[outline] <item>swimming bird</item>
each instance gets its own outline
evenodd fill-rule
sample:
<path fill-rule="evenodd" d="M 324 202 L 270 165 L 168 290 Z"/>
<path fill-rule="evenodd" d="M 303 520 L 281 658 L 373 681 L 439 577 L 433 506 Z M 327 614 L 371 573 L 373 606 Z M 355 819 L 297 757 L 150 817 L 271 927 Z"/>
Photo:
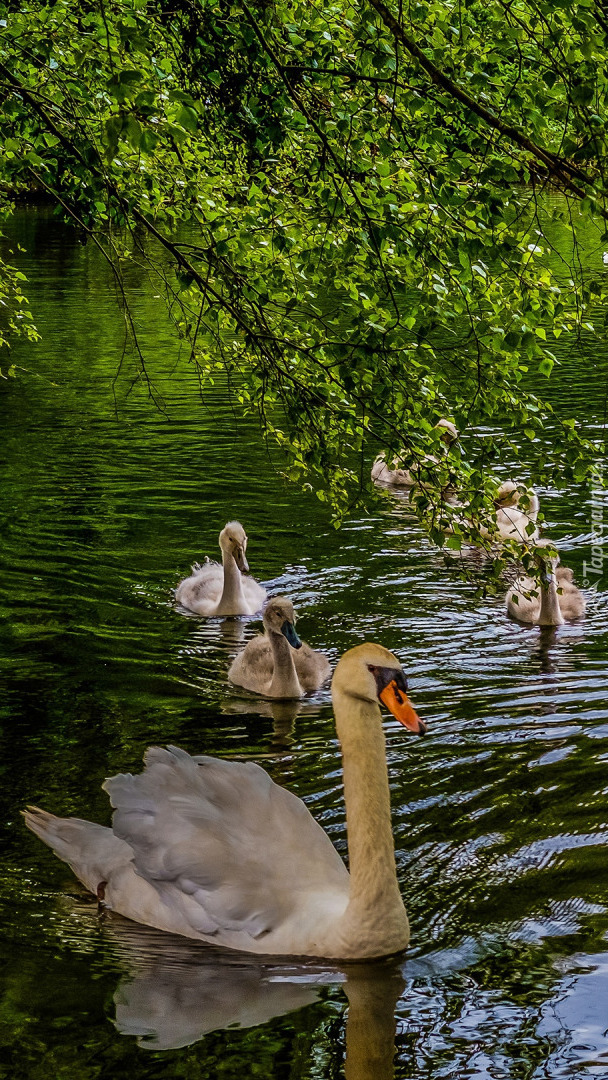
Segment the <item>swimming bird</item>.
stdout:
<path fill-rule="evenodd" d="M 548 542 L 540 540 L 537 545 L 537 561 L 541 569 L 540 582 L 527 575 L 521 575 L 507 594 L 506 601 L 508 614 L 521 622 L 537 625 L 557 626 L 582 616 L 586 609 L 586 602 L 583 594 L 574 583 L 572 568 L 559 566 L 559 557 L 543 556 L 538 549 L 548 546 Z"/>
<path fill-rule="evenodd" d="M 250 571 L 246 557 L 247 537 L 241 524 L 236 520 L 227 523 L 219 536 L 219 543 L 222 553 L 222 564 L 208 560 L 203 564 L 193 563 L 191 576 L 181 581 L 177 587 L 175 596 L 178 602 L 190 610 L 204 616 L 226 616 L 251 615 L 259 611 L 266 597 L 266 590 L 253 579 L 241 575 Z"/>
<path fill-rule="evenodd" d="M 531 521 L 536 521 L 540 507 L 539 497 L 533 489 L 529 489 L 523 484 L 518 484 L 512 480 L 502 482 L 496 493 L 495 502 L 497 508 L 516 508 L 525 513 Z"/>
<path fill-rule="evenodd" d="M 288 598 L 280 596 L 268 600 L 263 610 L 264 635 L 258 635 L 251 640 L 233 662 L 227 675 L 230 681 L 251 691 L 273 698 L 298 698 L 319 688 L 331 673 L 329 662 L 325 656 L 300 640 L 294 626 L 296 616 L 291 602 Z"/>
<path fill-rule="evenodd" d="M 388 462 L 386 452 L 381 452 L 374 461 L 371 472 L 371 477 L 374 482 L 400 487 L 413 487 L 420 483 L 420 472 L 421 468 L 438 464 L 439 460 L 436 456 L 426 455 L 414 468 L 414 473 L 407 468 L 402 467 L 402 459 L 398 454 Z M 447 448 L 458 439 L 458 430 L 452 422 L 442 417 L 436 424 L 434 430 L 442 430 L 441 440 Z"/>
<path fill-rule="evenodd" d="M 176 747 L 148 749 L 142 774 L 120 774 L 103 783 L 114 809 L 112 829 L 76 818 L 59 818 L 32 806 L 24 812 L 26 824 L 64 860 L 105 906 L 134 921 L 214 944 L 258 954 L 363 959 L 386 956 L 404 950 L 409 940 L 409 926 L 396 875 L 387 763 L 380 702 L 408 729 L 420 734 L 426 729 L 407 699 L 407 681 L 397 657 L 379 645 L 366 643 L 349 650 L 339 661 L 332 682 L 334 713 L 342 754 L 350 874 L 326 833 L 298 797 L 274 783 L 259 765 L 191 755 Z"/>
<path fill-rule="evenodd" d="M 538 538 L 539 532 L 536 521 L 539 510 L 539 500 L 537 495 L 533 490 L 527 491 L 523 485 L 517 485 L 513 480 L 507 480 L 502 483 L 497 492 L 495 500 L 496 514 L 496 528 L 502 539 L 508 539 L 528 543 Z M 525 510 L 519 507 L 525 502 Z M 484 529 L 484 535 L 489 535 L 488 531 Z"/>

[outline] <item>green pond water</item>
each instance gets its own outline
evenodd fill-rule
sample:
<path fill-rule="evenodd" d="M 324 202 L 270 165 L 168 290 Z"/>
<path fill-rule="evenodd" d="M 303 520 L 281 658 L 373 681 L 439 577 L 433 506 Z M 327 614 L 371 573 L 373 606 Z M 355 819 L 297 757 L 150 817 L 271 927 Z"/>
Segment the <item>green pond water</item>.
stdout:
<path fill-rule="evenodd" d="M 368 510 L 335 532 L 319 502 L 284 483 L 253 419 L 242 419 L 222 383 L 199 395 L 196 376 L 167 325 L 154 285 L 133 271 L 129 294 L 160 408 L 126 357 L 117 376 L 125 333 L 110 274 L 99 256 L 43 209 L 17 213 L 8 234 L 27 249 L 20 256 L 42 342 L 14 350 L 20 377 L 1 383 L 0 691 L 2 799 L 0 1078 L 286 1078 L 302 1080 L 421 1078 L 544 1080 L 608 1077 L 608 603 L 608 568 L 587 576 L 588 615 L 579 623 L 544 633 L 508 621 L 501 597 L 482 600 L 423 538 L 404 500 L 370 492 Z M 392 718 L 385 719 L 399 879 L 412 923 L 412 948 L 400 961 L 350 966 L 251 961 L 104 916 L 62 863 L 24 828 L 19 811 L 26 803 L 108 824 L 111 817 L 102 779 L 119 771 L 138 771 L 146 745 L 176 743 L 189 751 L 257 761 L 303 799 L 343 853 L 346 849 L 340 766 L 328 687 L 294 707 L 258 702 L 227 683 L 229 659 L 261 626 L 254 620 L 204 620 L 177 609 L 171 592 L 195 558 L 218 555 L 217 534 L 231 517 L 245 523 L 251 571 L 274 592 L 288 592 L 300 613 L 299 633 L 333 659 L 366 638 L 395 650 L 409 676 L 412 701 L 429 725 L 426 739 L 409 738 Z M 605 416 L 608 350 L 562 339 L 551 395 L 596 436 Z M 592 522 L 588 492 L 576 487 L 539 491 L 548 529 L 580 583 L 591 556 Z M 601 253 L 589 242 L 585 257 L 601 264 Z"/>

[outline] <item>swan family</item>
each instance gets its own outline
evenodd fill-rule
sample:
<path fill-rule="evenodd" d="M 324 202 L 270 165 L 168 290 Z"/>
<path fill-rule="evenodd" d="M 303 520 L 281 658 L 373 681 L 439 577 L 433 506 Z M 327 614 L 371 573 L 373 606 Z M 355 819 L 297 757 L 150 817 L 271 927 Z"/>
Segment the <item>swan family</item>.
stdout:
<path fill-rule="evenodd" d="M 574 582 L 572 569 L 559 565 L 559 557 L 548 558 L 542 550 L 547 542 L 541 539 L 537 519 L 540 507 L 538 496 L 535 491 L 510 479 L 501 483 L 497 489 L 494 501 L 494 519 L 490 527 L 482 524 L 479 535 L 492 542 L 511 541 L 519 545 L 532 547 L 540 575 L 540 593 L 536 579 L 525 573 L 520 574 L 505 598 L 507 613 L 521 623 L 556 626 L 581 617 L 586 609 L 585 598 Z M 375 458 L 371 471 L 371 479 L 377 485 L 394 489 L 428 489 L 428 476 L 434 466 L 440 464 L 442 459 L 427 454 L 415 464 L 406 464 L 405 454 L 389 456 L 385 450 Z M 433 429 L 440 432 L 443 460 L 459 437 L 458 430 L 452 421 L 442 417 Z M 449 501 L 454 502 L 453 492 L 444 490 L 443 496 L 449 495 Z"/>
<path fill-rule="evenodd" d="M 336 665 L 331 685 L 335 723 L 342 756 L 349 869 L 301 799 L 275 783 L 259 765 L 192 755 L 175 746 L 148 748 L 140 775 L 120 774 L 103 783 L 114 811 L 111 828 L 77 818 L 62 818 L 32 806 L 24 812 L 26 825 L 72 868 L 77 877 L 109 909 L 144 925 L 233 949 L 257 954 L 364 960 L 400 953 L 409 943 L 409 926 L 396 875 L 385 742 L 380 707 L 386 708 L 409 731 L 423 735 L 426 728 L 409 701 L 407 681 L 398 659 L 384 647 L 368 642 L 347 650 Z M 265 588 L 248 575 L 247 536 L 240 522 L 230 521 L 218 536 L 223 562 L 194 563 L 191 575 L 180 582 L 174 594 L 180 607 L 206 617 L 262 614 L 264 633 L 254 637 L 234 659 L 227 674 L 232 684 L 269 699 L 297 699 L 320 688 L 331 674 L 328 658 L 302 641 L 295 630 L 296 614 L 288 596 L 267 597 Z M 521 572 L 506 596 L 507 613 L 522 623 L 555 626 L 584 614 L 585 600 L 548 541 L 537 537 L 538 496 L 512 481 L 503 482 L 496 493 L 496 535 L 531 545 L 540 580 Z M 373 479 L 401 486 L 408 470 L 383 458 L 374 462 Z M 450 421 L 439 421 L 446 454 L 459 433 Z"/>

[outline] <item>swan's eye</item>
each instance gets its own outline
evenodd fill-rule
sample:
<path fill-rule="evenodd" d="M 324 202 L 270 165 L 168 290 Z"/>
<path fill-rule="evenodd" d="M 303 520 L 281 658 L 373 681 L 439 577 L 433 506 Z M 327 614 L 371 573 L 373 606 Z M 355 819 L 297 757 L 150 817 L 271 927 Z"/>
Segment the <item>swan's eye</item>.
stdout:
<path fill-rule="evenodd" d="M 407 681 L 402 671 L 393 667 L 384 667 L 376 665 L 368 665 L 368 669 L 373 676 L 376 682 L 378 696 L 390 684 L 394 685 L 396 693 L 404 694 L 407 690 Z"/>

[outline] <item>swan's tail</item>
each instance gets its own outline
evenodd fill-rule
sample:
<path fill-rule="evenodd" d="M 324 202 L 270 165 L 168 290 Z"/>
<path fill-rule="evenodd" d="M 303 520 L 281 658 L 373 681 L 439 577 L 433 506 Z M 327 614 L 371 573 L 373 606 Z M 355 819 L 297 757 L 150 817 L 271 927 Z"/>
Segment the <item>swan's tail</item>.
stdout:
<path fill-rule="evenodd" d="M 91 892 L 97 892 L 100 883 L 108 880 L 113 872 L 133 858 L 132 849 L 115 835 L 112 830 L 103 826 L 77 818 L 60 818 L 36 807 L 28 806 L 26 810 L 22 811 L 27 827 L 54 851 L 58 857 L 70 865 L 76 875 Z"/>
<path fill-rule="evenodd" d="M 27 827 L 55 851 L 57 855 L 65 861 L 68 861 L 73 850 L 78 847 L 79 832 L 83 831 L 77 827 L 87 823 L 72 819 L 60 818 L 34 806 L 28 806 L 26 810 L 22 811 Z"/>

